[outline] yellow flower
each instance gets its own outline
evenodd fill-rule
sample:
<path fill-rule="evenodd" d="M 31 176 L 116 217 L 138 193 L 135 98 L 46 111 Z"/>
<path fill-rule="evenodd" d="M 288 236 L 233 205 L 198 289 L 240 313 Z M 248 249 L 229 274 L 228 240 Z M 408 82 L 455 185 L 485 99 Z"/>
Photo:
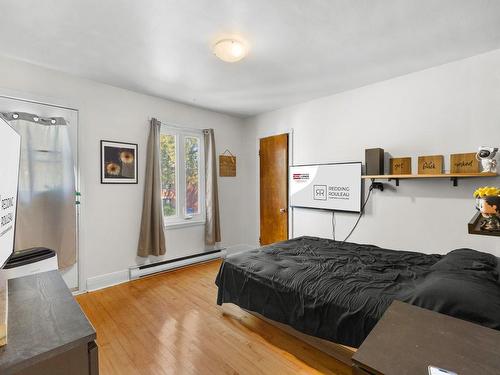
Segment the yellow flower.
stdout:
<path fill-rule="evenodd" d="M 500 188 L 494 187 L 485 186 L 485 187 L 478 188 L 473 194 L 474 198 L 479 198 L 487 196 L 500 196 Z"/>
<path fill-rule="evenodd" d="M 132 163 L 134 160 L 134 156 L 132 152 L 128 151 L 124 151 L 120 152 L 120 158 L 123 163 L 128 164 Z"/>
<path fill-rule="evenodd" d="M 110 162 L 106 166 L 106 171 L 109 175 L 113 175 L 116 176 L 120 174 L 121 170 L 120 166 L 118 164 Z"/>

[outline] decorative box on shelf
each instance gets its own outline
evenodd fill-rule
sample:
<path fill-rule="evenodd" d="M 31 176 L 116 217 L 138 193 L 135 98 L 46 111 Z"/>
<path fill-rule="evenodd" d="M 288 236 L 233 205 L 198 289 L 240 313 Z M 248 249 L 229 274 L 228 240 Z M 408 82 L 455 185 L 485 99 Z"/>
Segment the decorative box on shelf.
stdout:
<path fill-rule="evenodd" d="M 450 165 L 451 173 L 480 173 L 479 162 L 476 157 L 476 153 L 474 152 L 470 153 L 452 154 L 450 156 Z"/>
<path fill-rule="evenodd" d="M 389 170 L 391 175 L 396 175 L 400 174 L 405 175 L 411 175 L 412 171 L 411 161 L 411 157 L 402 157 L 398 158 L 390 158 L 390 168 Z"/>
<path fill-rule="evenodd" d="M 429 156 L 418 156 L 418 175 L 428 175 L 430 174 L 435 175 L 439 175 L 443 173 L 444 161 L 444 155 L 433 155 Z"/>

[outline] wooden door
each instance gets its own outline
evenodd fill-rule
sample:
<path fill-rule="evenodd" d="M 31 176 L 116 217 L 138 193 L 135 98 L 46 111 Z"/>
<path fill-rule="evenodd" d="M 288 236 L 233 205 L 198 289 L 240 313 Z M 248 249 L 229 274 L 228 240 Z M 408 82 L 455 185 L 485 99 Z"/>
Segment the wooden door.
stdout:
<path fill-rule="evenodd" d="M 260 139 L 260 148 L 259 152 L 260 168 L 260 244 L 264 245 L 288 239 L 288 134 L 278 135 Z"/>

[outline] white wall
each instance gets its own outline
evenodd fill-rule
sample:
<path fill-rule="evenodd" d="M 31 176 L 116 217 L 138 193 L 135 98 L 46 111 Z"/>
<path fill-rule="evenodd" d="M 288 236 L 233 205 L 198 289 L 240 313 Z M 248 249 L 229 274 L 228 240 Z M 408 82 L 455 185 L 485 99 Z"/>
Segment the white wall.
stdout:
<path fill-rule="evenodd" d="M 238 156 L 238 176 L 234 178 L 219 178 L 219 192 L 221 211 L 223 246 L 240 245 L 246 228 L 239 218 L 246 202 L 241 199 L 246 186 L 241 176 L 246 163 L 239 153 L 243 146 L 243 127 L 240 119 L 178 103 L 144 95 L 68 75 L 22 62 L 0 58 L 0 90 L 20 92 L 20 96 L 31 98 L 47 98 L 52 103 L 75 106 L 79 111 L 79 151 L 82 195 L 81 246 L 86 275 L 92 285 L 98 286 L 103 283 L 110 283 L 126 277 L 126 268 L 146 260 L 136 256 L 142 201 L 146 146 L 149 118 L 156 117 L 163 121 L 175 123 L 190 127 L 215 129 L 217 151 L 221 152 L 228 148 Z M 139 185 L 100 185 L 100 154 L 99 143 L 101 139 L 138 143 L 139 155 Z M 203 226 L 178 229 L 169 229 L 166 234 L 167 250 L 166 258 L 174 258 L 204 251 Z"/>
<path fill-rule="evenodd" d="M 247 243 L 258 243 L 258 138 L 294 129 L 294 164 L 339 161 L 364 161 L 365 148 L 381 147 L 395 156 L 414 156 L 413 170 L 416 171 L 416 155 L 445 154 L 446 170 L 449 170 L 449 153 L 476 151 L 479 145 L 500 146 L 500 49 L 492 52 L 407 75 L 368 86 L 257 116 L 246 121 L 247 136 L 254 145 L 248 150 L 248 158 L 253 161 L 248 182 L 253 186 L 249 216 Z M 467 224 L 475 212 L 472 194 L 477 186 L 490 185 L 500 186 L 500 178 L 482 179 L 459 180 L 459 186 L 454 188 L 449 180 L 416 180 L 402 181 L 399 188 L 388 188 L 383 192 L 375 191 L 367 206 L 366 213 L 350 240 L 355 242 L 370 243 L 390 248 L 428 252 L 445 253 L 457 247 L 470 247 L 500 255 L 500 241 L 498 237 L 468 235 Z M 331 237 L 331 213 L 296 209 L 294 216 L 294 233 Z M 344 238 L 356 219 L 356 214 L 337 213 L 337 239 Z"/>
<path fill-rule="evenodd" d="M 79 108 L 80 144 L 80 167 L 82 179 L 82 209 L 81 244 L 87 278 L 96 286 L 126 278 L 127 267 L 143 261 L 135 256 L 142 203 L 144 162 L 149 116 L 191 127 L 211 127 L 215 128 L 218 152 L 228 148 L 238 156 L 237 178 L 219 178 L 223 245 L 240 249 L 258 242 L 258 138 L 294 129 L 294 163 L 305 163 L 353 160 L 364 160 L 364 148 L 382 147 L 396 156 L 414 156 L 428 154 L 474 151 L 480 144 L 500 146 L 500 50 L 265 114 L 244 121 L 232 117 L 86 80 L 14 60 L 0 58 L 0 90 L 15 91 L 30 97 L 49 98 L 51 102 Z M 456 247 L 468 246 L 500 255 L 500 241 L 494 237 L 468 235 L 466 224 L 474 213 L 472 191 L 480 185 L 500 185 L 500 178 L 490 179 L 461 180 L 455 189 L 448 180 L 431 181 L 423 180 L 401 181 L 401 187 L 374 193 L 352 241 L 371 243 L 391 248 L 444 253 Z M 139 185 L 101 185 L 99 181 L 99 143 L 101 139 L 139 143 Z M 167 258 L 189 255 L 203 249 L 203 227 L 167 230 Z M 294 233 L 331 237 L 331 217 L 328 213 L 297 209 L 294 216 Z M 337 239 L 343 238 L 355 220 L 355 215 L 338 213 L 337 218 Z"/>

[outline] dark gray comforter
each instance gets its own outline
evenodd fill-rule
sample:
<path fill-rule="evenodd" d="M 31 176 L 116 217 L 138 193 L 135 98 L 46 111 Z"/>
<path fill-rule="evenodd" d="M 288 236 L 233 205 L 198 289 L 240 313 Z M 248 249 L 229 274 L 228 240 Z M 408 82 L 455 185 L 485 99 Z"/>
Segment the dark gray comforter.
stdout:
<path fill-rule="evenodd" d="M 279 322 L 287 324 L 302 332 L 349 346 L 358 347 L 380 318 L 392 301 L 396 299 L 471 321 L 496 329 L 500 329 L 500 286 L 496 269 L 497 260 L 494 256 L 469 249 L 458 249 L 445 256 L 384 249 L 375 246 L 341 242 L 312 237 L 301 237 L 229 257 L 222 264 L 216 280 L 218 291 L 217 303 L 233 303 Z"/>

